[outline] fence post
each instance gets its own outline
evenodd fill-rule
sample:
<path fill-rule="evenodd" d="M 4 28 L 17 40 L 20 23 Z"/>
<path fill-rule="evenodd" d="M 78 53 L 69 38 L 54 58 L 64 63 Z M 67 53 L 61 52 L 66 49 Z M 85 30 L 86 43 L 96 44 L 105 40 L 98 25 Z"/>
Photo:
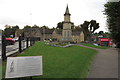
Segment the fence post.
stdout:
<path fill-rule="evenodd" d="M 22 51 L 21 47 L 22 49 L 21 44 L 22 46 L 21 41 L 21 36 L 19 36 L 19 50 L 20 54 Z"/>
<path fill-rule="evenodd" d="M 28 48 L 28 38 L 26 38 L 26 48 Z"/>
<path fill-rule="evenodd" d="M 33 37 L 33 44 L 35 44 L 35 37 Z"/>
<path fill-rule="evenodd" d="M 30 46 L 32 46 L 32 38 L 30 36 Z"/>
<path fill-rule="evenodd" d="M 7 58 L 6 53 L 6 38 L 3 34 L 2 37 L 2 60 L 5 60 Z"/>

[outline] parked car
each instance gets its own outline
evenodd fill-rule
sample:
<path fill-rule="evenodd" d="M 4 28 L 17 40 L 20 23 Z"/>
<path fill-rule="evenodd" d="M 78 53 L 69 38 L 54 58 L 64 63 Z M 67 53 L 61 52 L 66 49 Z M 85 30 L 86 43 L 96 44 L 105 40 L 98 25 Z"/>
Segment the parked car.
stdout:
<path fill-rule="evenodd" d="M 1 38 L 0 40 L 0 46 L 2 43 Z"/>
<path fill-rule="evenodd" d="M 18 41 L 19 38 L 17 37 L 16 37 L 11 40 Z"/>
<path fill-rule="evenodd" d="M 6 45 L 14 45 L 15 41 L 10 38 L 6 38 Z"/>

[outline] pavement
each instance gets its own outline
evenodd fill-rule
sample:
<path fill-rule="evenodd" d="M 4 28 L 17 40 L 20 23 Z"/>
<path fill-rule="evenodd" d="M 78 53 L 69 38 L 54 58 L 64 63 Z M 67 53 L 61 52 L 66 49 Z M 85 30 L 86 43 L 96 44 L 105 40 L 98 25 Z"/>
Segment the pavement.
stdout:
<path fill-rule="evenodd" d="M 88 78 L 118 78 L 118 52 L 116 48 L 102 49 L 93 48 L 81 45 L 78 46 L 80 46 L 88 48 L 94 49 L 98 51 L 98 53 L 95 58 L 91 66 L 90 72 L 89 73 Z"/>

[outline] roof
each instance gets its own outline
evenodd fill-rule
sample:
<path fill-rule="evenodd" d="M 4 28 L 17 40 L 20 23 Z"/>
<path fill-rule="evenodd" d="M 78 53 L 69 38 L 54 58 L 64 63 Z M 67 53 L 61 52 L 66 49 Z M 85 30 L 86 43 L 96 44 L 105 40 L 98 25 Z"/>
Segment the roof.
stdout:
<path fill-rule="evenodd" d="M 79 31 L 75 32 L 72 32 L 72 35 L 80 35 L 81 31 L 77 32 Z"/>
<path fill-rule="evenodd" d="M 32 31 L 39 32 L 42 34 L 45 34 L 43 33 L 48 34 L 52 34 L 54 30 L 55 30 L 56 33 L 62 35 L 62 30 L 58 29 L 48 29 L 38 28 L 28 28 L 30 29 L 26 29 L 25 32 L 31 33 Z M 81 28 L 77 29 L 73 29 L 72 31 L 72 35 L 80 35 L 80 34 L 82 30 Z"/>
<path fill-rule="evenodd" d="M 70 15 L 68 6 L 67 4 L 66 10 L 64 15 Z"/>
<path fill-rule="evenodd" d="M 62 36 L 62 30 L 58 29 L 55 29 L 55 31 L 57 34 L 61 34 Z"/>
<path fill-rule="evenodd" d="M 31 28 L 23 30 L 26 32 L 32 32 L 33 31 L 38 32 L 39 31 L 42 35 L 43 33 L 48 34 L 52 34 L 54 30 L 55 29 L 49 29 L 37 28 Z"/>
<path fill-rule="evenodd" d="M 72 31 L 72 35 L 80 35 L 81 31 L 82 31 L 81 27 L 80 29 L 73 29 Z"/>
<path fill-rule="evenodd" d="M 41 33 L 44 34 L 44 33 L 47 34 L 52 34 L 54 30 L 55 29 L 40 29 Z"/>

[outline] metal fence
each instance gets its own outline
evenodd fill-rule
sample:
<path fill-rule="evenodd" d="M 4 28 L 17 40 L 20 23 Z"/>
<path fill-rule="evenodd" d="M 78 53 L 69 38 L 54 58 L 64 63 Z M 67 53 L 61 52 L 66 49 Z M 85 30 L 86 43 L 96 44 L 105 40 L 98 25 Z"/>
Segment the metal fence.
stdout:
<path fill-rule="evenodd" d="M 2 36 L 2 60 L 6 60 L 7 56 L 9 56 L 14 55 L 14 54 L 23 52 L 23 51 L 31 46 L 37 41 L 39 40 L 34 37 L 24 38 L 20 36 L 19 35 L 19 40 L 14 43 L 16 44 L 12 45 L 6 45 L 6 40 L 5 36 Z"/>

